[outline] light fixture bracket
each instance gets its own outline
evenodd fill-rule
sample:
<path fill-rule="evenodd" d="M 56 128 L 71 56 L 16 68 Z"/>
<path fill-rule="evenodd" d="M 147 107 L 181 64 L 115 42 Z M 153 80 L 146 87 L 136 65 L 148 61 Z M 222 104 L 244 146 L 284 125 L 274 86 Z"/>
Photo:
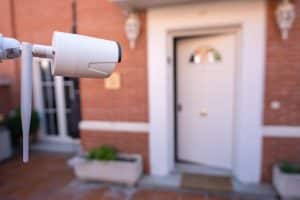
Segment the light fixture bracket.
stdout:
<path fill-rule="evenodd" d="M 278 4 L 277 8 L 275 12 L 277 25 L 281 32 L 281 36 L 283 40 L 287 40 L 289 36 L 289 32 L 293 25 L 295 18 L 296 15 L 295 8 L 294 4 L 289 0 L 282 0 L 282 2 Z"/>
<path fill-rule="evenodd" d="M 127 38 L 129 42 L 129 45 L 130 49 L 134 49 L 136 46 L 136 40 L 137 40 L 140 33 L 140 30 L 141 24 L 139 16 L 137 12 L 131 10 L 130 12 L 129 10 L 127 17 L 126 16 L 125 27 L 125 33 Z"/>

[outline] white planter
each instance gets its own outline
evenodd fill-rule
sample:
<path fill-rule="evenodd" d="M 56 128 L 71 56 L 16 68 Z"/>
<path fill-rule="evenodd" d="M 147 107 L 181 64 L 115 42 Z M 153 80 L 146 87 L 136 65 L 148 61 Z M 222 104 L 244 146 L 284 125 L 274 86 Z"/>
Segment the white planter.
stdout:
<path fill-rule="evenodd" d="M 130 185 L 136 184 L 141 175 L 143 170 L 142 159 L 141 155 L 131 154 L 119 154 L 118 157 L 126 159 L 134 159 L 134 161 L 123 161 L 119 160 L 109 161 L 90 161 L 82 157 L 75 157 L 68 163 L 74 167 L 74 170 L 77 177 L 82 180 L 93 181 L 103 181 L 119 183 Z"/>
<path fill-rule="evenodd" d="M 300 174 L 289 174 L 281 172 L 280 168 L 277 165 L 273 167 L 273 184 L 280 196 L 285 199 L 292 198 L 300 198 Z"/>
<path fill-rule="evenodd" d="M 8 130 L 6 128 L 0 127 L 0 161 L 2 161 L 10 157 L 12 153 L 11 143 L 10 138 L 10 134 Z"/>

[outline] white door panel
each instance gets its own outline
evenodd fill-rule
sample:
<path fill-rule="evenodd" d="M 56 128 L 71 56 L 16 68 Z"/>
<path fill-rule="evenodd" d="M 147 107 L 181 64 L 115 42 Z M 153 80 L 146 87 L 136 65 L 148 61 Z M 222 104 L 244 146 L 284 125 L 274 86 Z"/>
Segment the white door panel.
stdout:
<path fill-rule="evenodd" d="M 176 52 L 177 56 L 177 101 L 181 106 L 181 110 L 177 113 L 178 125 L 177 153 L 180 160 L 204 164 L 209 166 L 227 169 L 232 169 L 232 155 L 234 99 L 234 82 L 235 60 L 235 35 L 220 35 L 218 36 L 212 36 L 183 39 L 178 40 L 176 44 L 177 48 Z M 207 62 L 199 63 L 194 63 L 190 62 L 191 55 L 198 49 L 199 55 L 205 55 L 206 50 L 212 48 L 221 56 L 216 56 L 216 62 L 212 63 Z"/>

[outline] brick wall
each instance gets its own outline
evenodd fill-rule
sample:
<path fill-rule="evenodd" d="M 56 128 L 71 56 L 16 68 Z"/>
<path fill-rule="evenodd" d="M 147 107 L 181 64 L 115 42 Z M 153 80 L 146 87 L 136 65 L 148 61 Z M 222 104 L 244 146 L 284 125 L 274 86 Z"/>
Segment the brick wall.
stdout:
<path fill-rule="evenodd" d="M 290 32 L 288 41 L 283 41 L 281 38 L 280 32 L 277 27 L 274 14 L 278 1 L 268 0 L 268 7 L 267 25 L 266 70 L 265 102 L 264 115 L 264 125 L 277 125 L 300 126 L 300 77 L 300 49 L 298 44 L 300 43 L 300 1 L 292 1 L 295 2 L 297 15 L 294 26 Z M 262 180 L 264 182 L 270 182 L 272 178 L 272 166 L 277 163 L 285 160 L 290 161 L 300 162 L 300 138 L 288 138 L 264 137 L 263 141 Z M 277 110 L 270 109 L 270 103 L 274 100 L 280 101 L 281 105 L 281 108 Z"/>
<path fill-rule="evenodd" d="M 125 121 L 134 122 L 148 122 L 147 85 L 147 64 L 146 51 L 147 47 L 146 40 L 146 18 L 145 13 L 140 13 L 141 25 L 141 32 L 136 44 L 136 49 L 129 49 L 129 45 L 125 35 L 124 29 L 125 17 L 124 13 L 119 7 L 107 0 L 77 0 L 78 16 L 78 33 L 119 41 L 122 47 L 123 54 L 122 63 L 117 65 L 117 70 L 121 76 L 121 88 L 118 90 L 108 90 L 104 88 L 104 81 L 100 79 L 80 79 L 81 104 L 82 116 L 83 120 Z M 142 154 L 146 171 L 149 169 L 148 152 L 148 133 L 142 133 L 111 132 L 103 131 L 87 131 L 81 130 L 81 141 L 85 150 L 90 149 L 103 144 L 109 144 L 115 146 L 122 152 L 137 153 Z"/>
<path fill-rule="evenodd" d="M 80 84 L 81 90 L 82 116 L 84 120 L 97 120 L 120 121 L 148 121 L 147 94 L 147 66 L 146 51 L 147 47 L 146 42 L 146 24 L 145 13 L 140 13 L 141 23 L 141 33 L 136 44 L 136 49 L 130 50 L 124 31 L 125 16 L 123 11 L 116 5 L 106 0 L 78 0 L 78 31 L 83 34 L 115 40 L 119 41 L 122 47 L 123 53 L 122 63 L 117 65 L 117 70 L 121 76 L 121 86 L 120 90 L 108 90 L 104 89 L 104 81 L 99 79 L 81 79 Z"/>
<path fill-rule="evenodd" d="M 15 4 L 15 13 L 18 13 L 15 16 L 16 33 L 17 37 L 20 41 L 25 41 L 37 43 L 42 44 L 51 44 L 52 36 L 53 31 L 57 30 L 58 31 L 70 32 L 71 30 L 72 7 L 71 6 L 72 0 L 55 1 L 47 0 L 14 0 Z"/>
<path fill-rule="evenodd" d="M 272 166 L 277 163 L 282 161 L 299 162 L 300 162 L 300 138 L 287 138 L 269 137 L 265 137 L 263 141 L 263 160 L 262 177 L 262 181 L 265 182 L 270 182 L 272 178 Z"/>
<path fill-rule="evenodd" d="M 267 41 L 266 75 L 264 120 L 265 125 L 300 125 L 300 72 L 300 45 L 299 47 L 300 39 L 300 1 L 294 1 L 296 7 L 297 15 L 294 26 L 290 32 L 288 41 L 282 40 L 276 24 L 274 13 L 278 1 L 269 0 L 268 12 Z M 277 110 L 270 109 L 270 104 L 272 100 L 277 100 L 281 102 L 281 108 Z"/>

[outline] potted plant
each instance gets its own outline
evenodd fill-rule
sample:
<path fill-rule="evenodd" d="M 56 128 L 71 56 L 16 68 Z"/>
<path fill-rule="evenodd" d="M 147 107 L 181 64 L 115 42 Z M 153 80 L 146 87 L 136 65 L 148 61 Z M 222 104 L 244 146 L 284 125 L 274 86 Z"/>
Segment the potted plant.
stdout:
<path fill-rule="evenodd" d="M 292 198 L 300 198 L 300 164 L 293 163 L 289 162 L 283 162 L 278 165 L 275 165 L 273 169 L 273 184 L 276 189 L 281 197 L 285 199 Z"/>
<path fill-rule="evenodd" d="M 90 150 L 86 155 L 73 158 L 69 163 L 74 167 L 75 174 L 78 178 L 82 180 L 93 181 L 105 181 L 125 184 L 130 185 L 136 184 L 143 171 L 142 164 L 142 156 L 135 154 L 130 154 L 118 153 L 114 147 L 106 145 L 104 145 L 97 148 Z"/>
<path fill-rule="evenodd" d="M 11 138 L 13 146 L 19 146 L 22 136 L 21 114 L 21 113 L 19 108 L 18 108 L 9 112 L 9 113 L 6 118 L 5 123 L 11 134 Z M 32 112 L 30 126 L 30 142 L 33 143 L 37 140 L 37 133 L 39 128 L 40 122 L 39 117 L 37 112 L 33 110 Z"/>

